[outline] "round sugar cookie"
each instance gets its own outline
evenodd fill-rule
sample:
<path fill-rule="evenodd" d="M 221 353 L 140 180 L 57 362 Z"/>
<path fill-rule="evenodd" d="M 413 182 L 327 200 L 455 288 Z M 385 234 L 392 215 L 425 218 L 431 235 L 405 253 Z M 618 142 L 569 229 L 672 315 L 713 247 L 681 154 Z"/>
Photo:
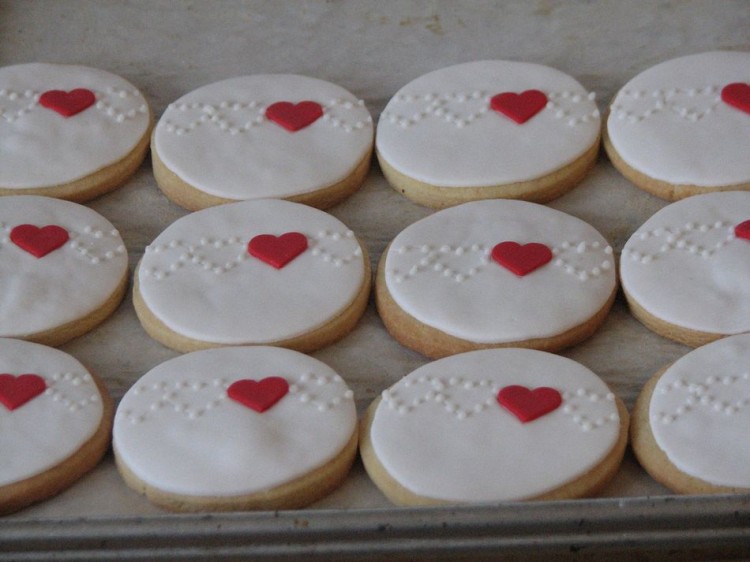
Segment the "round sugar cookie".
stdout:
<path fill-rule="evenodd" d="M 0 337 L 0 442 L 2 461 L 0 465 L 0 514 L 10 513 L 59 493 L 70 486 L 98 463 L 108 449 L 114 408 L 103 382 L 71 356 L 61 351 L 34 343 Z"/>
<path fill-rule="evenodd" d="M 380 314 L 389 332 L 404 345 L 433 358 L 476 349 L 495 347 L 529 347 L 554 352 L 588 338 L 604 320 L 616 294 L 615 265 L 611 246 L 592 226 L 570 215 L 539 204 L 508 200 L 488 200 L 467 203 L 440 211 L 409 226 L 392 241 L 381 258 L 376 281 L 376 300 Z"/>
<path fill-rule="evenodd" d="M 91 330 L 114 312 L 124 296 L 128 280 L 128 255 L 120 234 L 109 221 L 88 207 L 71 202 L 48 197 L 19 195 L 0 198 L 0 327 L 0 337 L 18 338 L 56 346 Z"/>
<path fill-rule="evenodd" d="M 203 86 L 187 94 L 168 106 L 154 130 L 152 146 L 154 173 L 159 187 L 174 202 L 190 210 L 241 200 L 264 198 L 282 198 L 307 204 L 320 208 L 328 208 L 354 193 L 364 180 L 370 166 L 373 138 L 372 118 L 362 101 L 340 86 L 318 79 L 296 75 L 271 74 L 238 77 Z"/>
<path fill-rule="evenodd" d="M 82 66 L 36 63 L 0 67 L 0 195 L 42 195 L 83 202 L 119 187 L 138 169 L 148 149 L 152 117 L 146 100 L 134 86 L 122 78 L 105 71 Z"/>
<path fill-rule="evenodd" d="M 750 445 L 747 438 L 747 429 L 750 425 L 750 334 L 741 334 L 722 339 L 694 350 L 656 374 L 645 386 L 637 400 L 632 416 L 631 439 L 633 449 L 639 461 L 652 477 L 675 492 L 689 494 L 750 492 Z"/>
<path fill-rule="evenodd" d="M 627 444 L 628 414 L 622 402 L 612 394 L 605 383 L 591 371 L 572 360 L 544 352 L 522 349 L 495 349 L 465 353 L 435 361 L 413 371 L 384 392 L 368 409 L 361 426 L 360 451 L 367 473 L 390 500 L 399 505 L 420 505 L 538 499 L 566 499 L 594 495 L 616 474 Z"/>
<path fill-rule="evenodd" d="M 738 191 L 702 194 L 672 203 L 656 213 L 634 232 L 623 248 L 620 265 L 621 284 L 632 312 L 647 327 L 659 334 L 690 346 L 699 346 L 727 335 L 750 331 L 750 288 L 747 283 L 750 273 L 750 193 Z"/>
<path fill-rule="evenodd" d="M 366 308 L 370 285 L 370 266 L 366 251 L 351 230 L 333 216 L 306 205 L 280 200 L 267 199 L 240 202 L 209 208 L 186 216 L 173 223 L 148 246 L 135 274 L 134 300 L 137 314 L 147 332 L 156 340 L 181 352 L 225 345 L 268 344 L 309 352 L 334 342 L 352 330 Z"/>
<path fill-rule="evenodd" d="M 356 455 L 357 445 L 357 415 L 352 393 L 342 378 L 325 364 L 301 353 L 280 348 L 257 346 L 204 350 L 177 357 L 154 368 L 137 381 L 120 402 L 114 420 L 113 444 L 117 465 L 127 484 L 156 504 L 169 509 L 181 511 L 268 509 L 290 509 L 304 506 L 328 494 L 344 480 Z"/>
<path fill-rule="evenodd" d="M 640 188 L 665 199 L 674 200 L 697 194 L 715 191 L 750 189 L 750 52 L 707 52 L 666 61 L 644 71 L 629 81 L 614 98 L 606 124 L 604 146 L 614 166 L 627 178 Z"/>
<path fill-rule="evenodd" d="M 388 103 L 381 115 L 377 127 L 376 150 L 383 173 L 394 188 L 416 203 L 435 208 L 441 208 L 472 200 L 494 198 L 509 198 L 545 202 L 557 197 L 572 189 L 594 165 L 598 153 L 600 136 L 600 118 L 593 94 L 588 92 L 573 78 L 557 70 L 536 64 L 493 60 L 486 60 L 455 65 L 431 72 L 416 79 L 399 90 Z"/>

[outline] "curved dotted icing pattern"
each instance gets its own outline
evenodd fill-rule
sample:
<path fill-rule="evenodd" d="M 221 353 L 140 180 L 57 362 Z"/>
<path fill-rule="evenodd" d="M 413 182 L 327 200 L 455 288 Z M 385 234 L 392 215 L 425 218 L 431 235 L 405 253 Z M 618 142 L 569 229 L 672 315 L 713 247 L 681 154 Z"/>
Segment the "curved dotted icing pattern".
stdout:
<path fill-rule="evenodd" d="M 413 246 L 408 245 L 397 247 L 393 251 L 400 255 L 415 252 L 422 256 L 416 264 L 409 267 L 405 274 L 399 269 L 388 270 L 396 283 L 401 283 L 410 279 L 421 273 L 431 271 L 459 283 L 466 281 L 479 274 L 489 265 L 495 266 L 491 257 L 492 245 L 476 243 L 462 245 L 442 245 L 436 246 L 429 244 Z M 604 272 L 611 271 L 613 267 L 612 257 L 613 252 L 611 247 L 596 240 L 592 242 L 565 241 L 551 248 L 554 257 L 551 263 L 565 273 L 584 281 L 601 276 Z M 582 267 L 565 258 L 567 253 L 584 254 L 591 252 L 602 252 L 604 260 L 590 267 Z M 460 258 L 467 255 L 467 270 L 457 266 L 450 261 L 453 256 Z"/>
<path fill-rule="evenodd" d="M 143 102 L 143 98 L 138 90 L 134 89 L 118 88 L 112 86 L 102 90 L 91 89 L 97 99 L 93 107 L 103 116 L 118 124 L 134 119 L 139 115 L 149 115 L 148 106 Z M 8 123 L 12 123 L 24 117 L 33 111 L 50 111 L 39 104 L 39 98 L 45 91 L 31 90 L 18 91 L 0 87 L 0 119 L 4 119 Z"/>
<path fill-rule="evenodd" d="M 415 494 L 453 501 L 492 501 L 525 499 L 557 488 L 589 470 L 608 454 L 620 436 L 620 419 L 616 399 L 603 381 L 583 366 L 569 359 L 548 353 L 516 348 L 506 348 L 464 353 L 429 363 L 409 374 L 385 391 L 373 414 L 370 430 L 371 443 L 379 461 L 393 478 Z M 513 384 L 529 388 L 550 387 L 561 393 L 562 405 L 529 423 L 523 423 L 497 402 L 498 391 Z"/>
<path fill-rule="evenodd" d="M 746 469 L 750 461 L 750 445 L 746 439 L 750 421 L 750 335 L 743 334 L 725 338 L 693 350 L 674 363 L 661 375 L 654 388 L 649 406 L 649 424 L 657 444 L 678 469 L 692 476 L 719 486 L 750 487 L 750 477 Z"/>
<path fill-rule="evenodd" d="M 127 252 L 119 233 L 116 229 L 105 230 L 94 226 L 86 226 L 79 230 L 68 230 L 69 240 L 63 247 L 69 249 L 75 255 L 79 256 L 86 263 L 93 265 L 101 264 L 123 256 L 127 257 Z M 0 230 L 5 234 L 0 237 L 0 251 L 9 245 L 15 247 L 10 238 L 10 233 L 17 224 L 9 224 L 0 220 Z"/>
<path fill-rule="evenodd" d="M 698 331 L 720 334 L 733 334 L 750 330 L 750 288 L 746 282 L 750 273 L 750 242 L 735 235 L 734 228 L 750 218 L 750 194 L 738 191 L 697 195 L 671 204 L 661 209 L 635 231 L 623 248 L 620 265 L 621 281 L 629 296 L 651 314 L 671 324 Z"/>
<path fill-rule="evenodd" d="M 145 384 L 136 385 L 133 389 L 133 394 L 150 400 L 141 411 L 126 407 L 122 412 L 123 417 L 132 424 L 137 424 L 153 418 L 160 409 L 170 409 L 190 420 L 198 420 L 204 418 L 212 410 L 230 405 L 236 407 L 235 403 L 227 400 L 227 388 L 233 383 L 226 377 L 217 377 L 210 381 L 206 381 L 202 378 L 191 380 L 186 379 L 155 382 L 149 385 Z M 347 400 L 353 400 L 353 392 L 347 388 L 342 378 L 337 375 L 318 374 L 314 372 L 305 372 L 293 380 L 286 379 L 289 384 L 288 396 L 299 404 L 323 412 L 339 407 Z M 333 385 L 342 386 L 339 393 L 331 397 L 318 395 L 317 391 L 327 385 Z"/>
<path fill-rule="evenodd" d="M 429 402 L 442 406 L 444 411 L 459 420 L 464 420 L 481 414 L 491 408 L 501 408 L 496 399 L 499 392 L 506 385 L 489 378 L 484 378 L 479 380 L 465 379 L 459 376 L 446 379 L 422 375 L 415 380 L 407 379 L 402 383 L 404 388 L 420 385 L 426 387 L 424 393 L 408 401 L 402 400 L 398 385 L 382 392 L 382 399 L 387 406 L 401 415 L 406 415 Z M 604 393 L 582 387 L 561 392 L 563 403 L 560 410 L 568 416 L 581 431 L 591 431 L 610 423 L 619 423 L 619 415 L 611 410 L 611 406 L 605 407 L 609 412 L 587 413 L 580 413 L 600 401 L 614 402 L 615 396 L 610 392 Z"/>
<path fill-rule="evenodd" d="M 665 61 L 642 72 L 627 82 L 613 100 L 607 123 L 607 132 L 612 146 L 627 165 L 647 176 L 670 184 L 714 188 L 744 184 L 750 181 L 750 160 L 746 156 L 750 150 L 750 137 L 747 133 L 748 115 L 721 101 L 721 91 L 728 84 L 747 81 L 750 74 L 750 53 L 736 52 L 708 52 Z"/>
<path fill-rule="evenodd" d="M 468 92 L 413 94 L 398 94 L 388 103 L 388 108 L 381 113 L 381 119 L 405 129 L 414 126 L 427 119 L 437 119 L 453 125 L 457 128 L 463 128 L 488 115 L 493 118 L 502 118 L 490 108 L 490 100 L 498 92 L 490 92 L 476 90 Z M 583 109 L 580 103 L 586 101 L 595 102 L 595 92 L 586 94 L 565 90 L 565 91 L 545 91 L 548 101 L 545 107 L 555 119 L 562 120 L 571 127 L 598 120 L 600 116 L 598 108 L 591 109 L 588 105 Z M 462 113 L 463 106 L 468 106 Z"/>
<path fill-rule="evenodd" d="M 3 338 L 0 342 L 0 372 L 14 375 L 35 374 L 44 379 L 47 387 L 44 392 L 12 411 L 0 406 L 0 448 L 3 460 L 0 464 L 0 487 L 21 480 L 48 470 L 67 458 L 81 447 L 97 430 L 101 421 L 103 406 L 101 394 L 92 377 L 77 360 L 64 352 L 44 346 L 27 342 Z"/>
<path fill-rule="evenodd" d="M 173 250 L 180 252 L 176 260 L 161 268 L 152 267 L 143 269 L 141 273 L 159 280 L 164 279 L 172 273 L 185 266 L 192 266 L 221 275 L 229 272 L 246 262 L 256 260 L 247 251 L 248 241 L 239 236 L 233 236 L 217 239 L 203 237 L 194 244 L 178 240 L 147 246 L 146 253 L 164 253 Z M 336 231 L 320 230 L 313 236 L 308 236 L 310 254 L 324 263 L 340 268 L 362 258 L 362 251 L 359 245 L 347 253 L 340 253 L 334 249 L 326 247 L 326 241 L 354 240 L 354 233 L 350 230 Z M 234 257 L 222 264 L 218 263 L 218 255 L 222 254 L 224 249 L 230 250 Z M 208 255 L 212 250 L 216 252 L 217 256 L 213 259 Z"/>
<path fill-rule="evenodd" d="M 118 458 L 141 480 L 164 491 L 190 495 L 227 496 L 248 494 L 268 490 L 319 468 L 341 452 L 356 430 L 357 418 L 353 395 L 343 378 L 325 364 L 307 355 L 279 348 L 255 346 L 225 348 L 196 352 L 174 358 L 154 368 L 133 385 L 120 402 L 114 421 L 113 445 Z M 289 384 L 289 392 L 265 412 L 259 413 L 227 397 L 227 387 L 239 380 L 261 380 L 270 376 L 284 378 Z"/>
<path fill-rule="evenodd" d="M 417 320 L 452 336 L 479 343 L 513 342 L 556 335 L 584 322 L 604 307 L 616 285 L 613 249 L 593 227 L 569 215 L 542 205 L 512 200 L 488 200 L 468 203 L 440 211 L 407 227 L 391 242 L 385 260 L 385 283 L 390 294 L 399 307 Z M 504 241 L 514 241 L 523 244 L 534 242 L 546 245 L 553 253 L 553 261 L 520 278 L 491 260 L 492 247 Z"/>
<path fill-rule="evenodd" d="M 188 134 L 201 126 L 212 126 L 231 135 L 248 133 L 255 128 L 270 123 L 265 115 L 266 107 L 274 101 L 267 102 L 251 100 L 242 102 L 224 101 L 217 104 L 194 101 L 187 103 L 173 103 L 169 105 L 162 119 L 166 132 L 178 135 Z M 324 113 L 320 120 L 326 126 L 348 133 L 367 129 L 373 122 L 369 114 L 364 117 L 354 115 L 351 121 L 345 116 L 358 108 L 365 109 L 364 100 L 353 101 L 341 98 L 333 99 L 322 105 Z M 200 115 L 192 119 L 194 113 Z"/>

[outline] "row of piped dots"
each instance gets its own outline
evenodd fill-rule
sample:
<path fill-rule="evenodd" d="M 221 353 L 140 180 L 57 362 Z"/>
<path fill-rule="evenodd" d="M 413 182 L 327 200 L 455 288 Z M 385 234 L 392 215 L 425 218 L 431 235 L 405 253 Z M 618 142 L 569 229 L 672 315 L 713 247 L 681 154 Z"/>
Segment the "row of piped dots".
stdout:
<path fill-rule="evenodd" d="M 639 122 L 666 109 L 670 110 L 682 117 L 695 122 L 714 112 L 719 105 L 721 100 L 718 94 L 719 90 L 718 86 L 708 86 L 704 88 L 691 88 L 683 89 L 679 88 L 659 89 L 649 92 L 642 90 L 633 90 L 627 89 L 620 92 L 624 96 L 634 99 L 655 98 L 653 107 L 639 114 L 629 111 L 620 103 L 612 104 L 612 110 L 618 119 L 628 121 L 632 123 Z M 677 95 L 686 95 L 690 97 L 704 96 L 713 98 L 711 105 L 703 111 L 697 111 L 678 105 L 669 99 Z"/>
<path fill-rule="evenodd" d="M 431 269 L 447 278 L 452 277 L 455 282 L 460 283 L 470 279 L 481 271 L 490 261 L 491 249 L 482 244 L 473 244 L 471 245 L 444 245 L 437 247 L 430 245 L 413 246 L 407 245 L 399 247 L 395 252 L 402 255 L 412 251 L 418 251 L 424 255 L 419 262 L 410 268 L 408 272 L 403 274 L 395 268 L 390 272 L 396 282 L 400 283 L 409 279 L 426 270 Z M 439 260 L 441 255 L 451 254 L 457 256 L 462 256 L 468 254 L 480 254 L 477 265 L 470 268 L 464 272 L 458 272 Z"/>
<path fill-rule="evenodd" d="M 745 372 L 740 375 L 726 375 L 722 376 L 708 375 L 702 383 L 689 382 L 683 379 L 677 379 L 669 383 L 659 384 L 659 393 L 665 395 L 673 391 L 687 391 L 687 395 L 683 404 L 677 407 L 673 413 L 661 412 L 656 414 L 658 420 L 665 425 L 673 423 L 696 407 L 701 406 L 708 408 L 718 413 L 722 413 L 728 416 L 735 414 L 750 404 L 750 394 L 735 400 L 722 400 L 708 393 L 711 387 L 722 385 L 726 387 L 732 386 L 744 381 L 750 381 L 750 372 Z"/>
<path fill-rule="evenodd" d="M 615 394 L 608 392 L 603 394 L 583 388 L 580 388 L 573 392 L 564 391 L 561 393 L 564 403 L 562 406 L 562 412 L 567 415 L 572 416 L 572 420 L 582 431 L 587 432 L 603 427 L 611 423 L 619 423 L 619 413 L 613 412 L 605 416 L 600 416 L 593 419 L 586 415 L 580 412 L 580 407 L 574 402 L 577 398 L 582 401 L 587 401 L 591 403 L 605 402 L 612 403 L 615 401 Z"/>
<path fill-rule="evenodd" d="M 608 245 L 602 245 L 598 240 L 590 243 L 584 241 L 578 242 L 564 241 L 560 245 L 552 248 L 551 250 L 555 258 L 552 263 L 557 267 L 561 268 L 565 273 L 575 276 L 581 281 L 587 281 L 593 278 L 597 278 L 606 272 L 610 271 L 613 266 L 611 259 L 606 259 L 590 269 L 583 269 L 575 266 L 571 263 L 563 258 L 562 255 L 573 252 L 581 255 L 591 251 L 602 252 L 608 256 L 613 256 L 613 249 Z"/>
<path fill-rule="evenodd" d="M 647 265 L 661 254 L 674 250 L 680 250 L 699 257 L 708 258 L 712 256 L 736 238 L 733 228 L 723 221 L 717 221 L 712 224 L 698 224 L 691 222 L 686 223 L 682 228 L 675 228 L 659 227 L 636 234 L 638 240 L 645 242 L 652 238 L 666 237 L 665 243 L 660 246 L 658 253 L 652 254 L 641 252 L 631 248 L 624 249 L 624 254 L 634 261 Z M 727 229 L 726 237 L 715 243 L 712 248 L 706 248 L 698 244 L 692 244 L 682 238 L 686 235 L 692 233 L 708 234 L 713 231 Z"/>
<path fill-rule="evenodd" d="M 6 98 L 12 102 L 23 101 L 27 104 L 14 112 L 10 113 L 4 108 L 0 107 L 0 115 L 6 122 L 11 123 L 31 111 L 38 103 L 40 93 L 33 90 L 18 91 L 4 88 L 0 89 L 0 98 Z"/>
<path fill-rule="evenodd" d="M 50 376 L 44 395 L 50 397 L 53 402 L 59 404 L 65 408 L 70 412 L 76 412 L 84 409 L 91 405 L 99 403 L 100 399 L 99 395 L 95 388 L 93 392 L 88 397 L 79 399 L 73 399 L 59 387 L 62 383 L 76 387 L 81 387 L 85 386 L 93 387 L 93 379 L 89 373 L 64 372 L 60 373 L 55 373 Z"/>

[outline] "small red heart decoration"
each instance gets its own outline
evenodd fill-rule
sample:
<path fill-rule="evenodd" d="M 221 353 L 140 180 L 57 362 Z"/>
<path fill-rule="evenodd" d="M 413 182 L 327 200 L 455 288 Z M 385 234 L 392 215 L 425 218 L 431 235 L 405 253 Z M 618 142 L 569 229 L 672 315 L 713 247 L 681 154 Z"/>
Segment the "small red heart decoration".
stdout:
<path fill-rule="evenodd" d="M 560 392 L 555 389 L 547 387 L 539 387 L 532 390 L 519 384 L 503 387 L 498 393 L 497 398 L 498 403 L 524 423 L 530 422 L 555 410 L 562 404 L 562 398 Z"/>
<path fill-rule="evenodd" d="M 266 108 L 265 115 L 268 119 L 272 121 L 291 132 L 295 132 L 310 125 L 323 115 L 323 108 L 319 103 L 312 101 L 302 101 L 296 104 L 286 101 L 280 101 L 272 104 Z"/>
<path fill-rule="evenodd" d="M 750 240 L 750 220 L 747 220 L 735 226 L 734 232 L 736 237 L 748 240 Z"/>
<path fill-rule="evenodd" d="M 549 262 L 553 256 L 552 251 L 546 245 L 539 243 L 530 243 L 522 245 L 513 241 L 506 241 L 498 244 L 493 248 L 491 255 L 492 259 L 502 266 L 519 276 L 524 276 Z"/>
<path fill-rule="evenodd" d="M 263 234 L 253 237 L 248 244 L 248 252 L 253 256 L 278 269 L 280 269 L 294 259 L 308 248 L 307 236 L 298 232 L 289 232 L 277 237 L 270 234 Z"/>
<path fill-rule="evenodd" d="M 742 83 L 731 83 L 723 88 L 721 92 L 721 99 L 727 104 L 746 113 L 750 114 L 750 84 Z"/>
<path fill-rule="evenodd" d="M 24 224 L 15 227 L 11 230 L 10 237 L 11 241 L 19 247 L 38 258 L 41 258 L 64 245 L 69 239 L 69 233 L 65 228 L 55 225 L 48 225 L 41 228 L 30 224 Z"/>
<path fill-rule="evenodd" d="M 259 381 L 248 379 L 239 380 L 230 385 L 227 390 L 227 394 L 229 398 L 259 413 L 263 413 L 274 405 L 289 392 L 289 387 L 288 383 L 283 377 L 268 377 Z"/>
<path fill-rule="evenodd" d="M 542 110 L 546 105 L 548 101 L 547 95 L 538 90 L 527 90 L 519 94 L 514 92 L 505 92 L 497 94 L 491 98 L 490 103 L 491 109 L 504 115 L 518 124 L 522 124 L 529 120 Z"/>
<path fill-rule="evenodd" d="M 0 374 L 0 402 L 7 408 L 12 411 L 18 408 L 44 392 L 47 387 L 46 383 L 43 378 L 38 375 L 32 374 L 25 374 L 18 376 L 7 374 Z"/>
<path fill-rule="evenodd" d="M 77 114 L 83 111 L 94 104 L 96 100 L 95 94 L 90 90 L 82 88 L 78 88 L 67 92 L 60 90 L 52 90 L 42 93 L 39 99 L 40 105 L 57 112 L 67 118 Z"/>

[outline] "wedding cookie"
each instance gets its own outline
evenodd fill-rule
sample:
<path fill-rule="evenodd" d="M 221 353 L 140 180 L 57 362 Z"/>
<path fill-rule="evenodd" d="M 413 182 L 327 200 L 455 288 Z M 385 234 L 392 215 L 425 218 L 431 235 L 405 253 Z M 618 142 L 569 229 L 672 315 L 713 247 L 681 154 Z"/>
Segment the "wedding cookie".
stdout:
<path fill-rule="evenodd" d="M 173 223 L 148 246 L 135 274 L 134 300 L 137 314 L 147 332 L 156 340 L 181 352 L 225 345 L 260 344 L 276 345 L 308 352 L 332 343 L 352 330 L 367 306 L 370 283 L 370 267 L 366 252 L 351 230 L 331 215 L 308 206 L 281 200 L 268 199 L 241 202 L 214 207 L 190 214 Z"/>
<path fill-rule="evenodd" d="M 396 93 L 382 112 L 377 126 L 376 147 L 380 165 L 389 183 L 398 191 L 417 203 L 436 209 L 476 199 L 509 198 L 546 202 L 572 189 L 594 165 L 599 148 L 600 118 L 593 93 L 589 93 L 573 78 L 555 69 L 535 64 L 505 61 L 487 60 L 456 65 L 428 73 L 407 84 Z"/>
<path fill-rule="evenodd" d="M 665 199 L 674 200 L 705 192 L 750 189 L 750 52 L 709 52 L 666 61 L 641 73 L 628 82 L 614 98 L 606 123 L 605 148 L 614 166 L 627 178 L 640 188 Z"/>
<path fill-rule="evenodd" d="M 161 507 L 182 511 L 211 510 L 290 509 L 304 506 L 328 494 L 345 478 L 356 455 L 357 445 L 357 416 L 352 393 L 342 378 L 322 362 L 297 352 L 279 348 L 259 346 L 203 350 L 172 359 L 154 368 L 134 384 L 119 404 L 114 422 L 113 444 L 117 466 L 128 485 Z"/>
<path fill-rule="evenodd" d="M 750 425 L 750 335 L 742 334 L 723 339 L 694 350 L 658 373 L 646 384 L 635 405 L 632 422 L 632 447 L 639 461 L 652 477 L 675 492 L 690 494 L 749 492 L 750 488 L 750 448 L 747 437 L 747 429 Z"/>
<path fill-rule="evenodd" d="M 328 208 L 349 196 L 359 188 L 369 170 L 373 140 L 372 119 L 363 102 L 341 87 L 321 80 L 297 75 L 255 75 L 234 78 L 207 85 L 191 92 L 169 105 L 154 130 L 152 155 L 155 177 L 160 188 L 174 202 L 190 210 L 241 200 L 264 198 L 282 198 L 322 208 Z"/>
<path fill-rule="evenodd" d="M 574 217 L 548 207 L 523 201 L 494 200 L 471 202 L 440 211 L 409 226 L 392 241 L 381 258 L 376 281 L 376 303 L 386 328 L 402 344 L 433 358 L 487 347 L 526 347 L 554 351 L 575 344 L 590 336 L 603 321 L 613 302 L 616 291 L 615 265 L 611 247 L 593 227 Z"/>
<path fill-rule="evenodd" d="M 369 476 L 390 500 L 399 505 L 419 505 L 537 499 L 564 499 L 594 495 L 617 473 L 627 443 L 628 415 L 623 403 L 613 395 L 602 380 L 585 367 L 569 359 L 536 350 L 500 349 L 470 352 L 435 361 L 412 372 L 384 392 L 368 409 L 361 426 L 361 455 Z"/>
<path fill-rule="evenodd" d="M 83 202 L 115 189 L 128 179 L 139 167 L 148 149 L 152 115 L 144 97 L 131 83 L 111 73 L 82 66 L 33 63 L 0 68 L 0 195 L 42 195 Z"/>
<path fill-rule="evenodd" d="M 20 195 L 0 198 L 0 327 L 0 337 L 13 337 L 56 346 L 91 330 L 114 312 L 125 294 L 128 278 L 128 257 L 122 238 L 110 222 L 90 208 L 72 202 L 46 197 Z"/>
<path fill-rule="evenodd" d="M 61 351 L 37 344 L 2 337 L 0 341 L 0 444 L 3 459 L 0 463 L 0 514 L 9 513 L 57 494 L 70 486 L 96 465 L 108 449 L 114 408 L 103 382 L 71 356 Z"/>
<path fill-rule="evenodd" d="M 632 313 L 647 327 L 659 334 L 690 346 L 699 346 L 727 335 L 750 331 L 750 288 L 747 283 L 750 273 L 750 193 L 737 191 L 697 195 L 671 204 L 661 209 L 636 230 L 623 248 L 620 266 L 621 283 Z"/>

